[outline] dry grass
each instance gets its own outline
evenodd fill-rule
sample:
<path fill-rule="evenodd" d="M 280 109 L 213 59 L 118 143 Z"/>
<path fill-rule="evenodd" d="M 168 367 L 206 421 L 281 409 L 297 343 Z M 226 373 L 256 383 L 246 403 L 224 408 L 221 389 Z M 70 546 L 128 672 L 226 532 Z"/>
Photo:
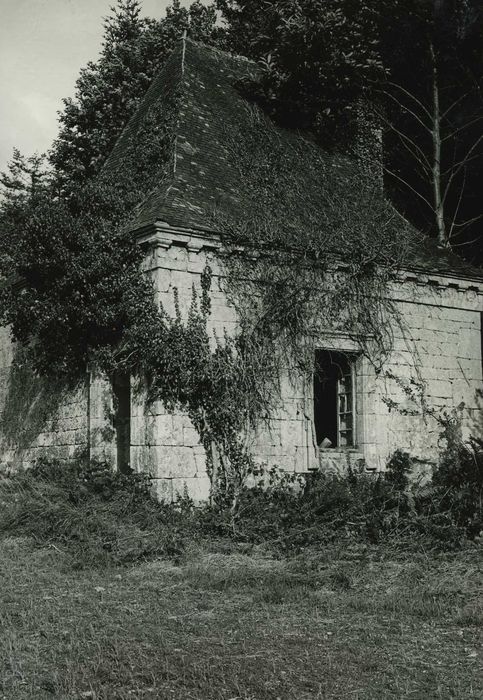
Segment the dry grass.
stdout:
<path fill-rule="evenodd" d="M 483 698 L 482 641 L 483 606 L 479 595 L 482 578 L 483 555 L 475 550 L 449 555 L 396 555 L 380 549 L 310 552 L 287 561 L 274 559 L 262 551 L 249 553 L 194 548 L 175 564 L 161 560 L 128 568 L 74 570 L 70 556 L 56 548 L 34 549 L 27 539 L 7 539 L 0 543 L 0 698 L 15 700 L 52 698 L 109 700 L 133 698 L 248 699 L 368 698 L 463 698 Z"/>

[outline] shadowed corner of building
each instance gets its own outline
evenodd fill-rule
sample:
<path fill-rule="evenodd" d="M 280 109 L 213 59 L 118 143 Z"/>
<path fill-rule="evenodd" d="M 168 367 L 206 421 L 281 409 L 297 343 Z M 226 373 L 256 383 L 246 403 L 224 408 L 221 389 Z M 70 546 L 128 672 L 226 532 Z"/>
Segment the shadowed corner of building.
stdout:
<path fill-rule="evenodd" d="M 12 360 L 8 375 L 2 380 L 3 406 L 1 418 L 2 466 L 15 468 L 28 466 L 41 454 L 46 457 L 59 458 L 66 456 L 62 447 L 67 446 L 69 439 L 79 427 L 75 423 L 78 419 L 71 404 L 65 398 L 73 395 L 73 387 L 58 379 L 54 381 L 50 378 L 40 376 L 33 370 L 28 358 L 28 353 L 23 347 L 13 347 Z M 78 440 L 72 440 L 79 447 Z"/>

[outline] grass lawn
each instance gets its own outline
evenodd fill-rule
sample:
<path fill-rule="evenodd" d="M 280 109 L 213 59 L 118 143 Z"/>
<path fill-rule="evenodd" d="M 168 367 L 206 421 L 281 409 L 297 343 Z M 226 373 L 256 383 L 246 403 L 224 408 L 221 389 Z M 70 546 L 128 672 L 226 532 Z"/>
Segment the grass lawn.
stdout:
<path fill-rule="evenodd" d="M 387 698 L 483 698 L 483 601 L 481 593 L 483 554 L 474 548 L 458 554 L 401 556 L 378 548 L 308 553 L 289 560 L 278 560 L 259 552 L 246 553 L 194 548 L 175 564 L 160 560 L 129 568 L 75 569 L 69 555 L 56 548 L 36 549 L 25 539 L 0 540 L 0 699 L 13 700 L 53 698 L 110 700 L 136 698 L 226 699 Z"/>

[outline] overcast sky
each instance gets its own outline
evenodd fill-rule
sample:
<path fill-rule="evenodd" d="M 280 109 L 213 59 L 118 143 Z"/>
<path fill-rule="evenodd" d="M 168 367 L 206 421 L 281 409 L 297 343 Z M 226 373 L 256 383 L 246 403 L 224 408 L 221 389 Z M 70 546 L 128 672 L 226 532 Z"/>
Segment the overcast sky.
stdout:
<path fill-rule="evenodd" d="M 102 18 L 109 14 L 109 8 L 116 0 L 0 0 L 0 171 L 5 170 L 7 162 L 11 159 L 13 147 L 17 147 L 28 156 L 35 151 L 43 152 L 48 149 L 57 132 L 57 112 L 62 106 L 62 97 L 73 96 L 75 81 L 81 68 L 89 61 L 97 59 L 102 37 Z M 169 0 L 143 0 L 143 11 L 147 16 L 158 17 L 163 15 Z"/>

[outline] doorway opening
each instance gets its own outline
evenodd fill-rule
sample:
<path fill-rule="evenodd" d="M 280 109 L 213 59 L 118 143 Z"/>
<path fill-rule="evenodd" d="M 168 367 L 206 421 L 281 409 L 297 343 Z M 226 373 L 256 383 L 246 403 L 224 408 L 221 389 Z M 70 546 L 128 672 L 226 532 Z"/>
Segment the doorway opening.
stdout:
<path fill-rule="evenodd" d="M 130 460 L 131 432 L 131 398 L 130 375 L 122 373 L 116 373 L 113 378 L 112 384 L 114 397 L 114 408 L 115 412 L 114 425 L 116 433 L 116 454 L 117 470 L 122 473 L 131 473 Z"/>

